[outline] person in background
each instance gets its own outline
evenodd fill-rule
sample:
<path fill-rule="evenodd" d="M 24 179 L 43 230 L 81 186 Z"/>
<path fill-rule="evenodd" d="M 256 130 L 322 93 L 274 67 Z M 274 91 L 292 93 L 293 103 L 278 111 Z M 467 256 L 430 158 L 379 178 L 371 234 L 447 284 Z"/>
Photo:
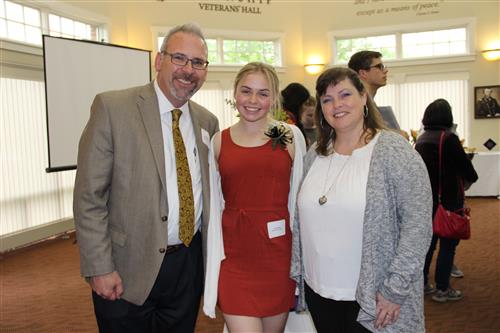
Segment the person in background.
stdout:
<path fill-rule="evenodd" d="M 453 263 L 451 271 L 450 276 L 456 278 L 463 278 L 464 274 L 462 270 L 454 263 Z M 423 124 L 422 124 L 418 132 L 413 130 L 412 131 L 412 137 L 413 143 L 415 146 L 418 136 L 419 136 L 424 132 L 424 128 Z M 459 134 L 457 130 L 457 124 L 453 123 L 449 130 L 450 131 L 459 137 Z M 426 284 L 425 292 L 428 294 L 433 292 L 436 290 L 430 284 Z M 467 188 L 466 186 L 465 189 L 466 191 L 470 185 L 472 184 L 467 184 Z"/>
<path fill-rule="evenodd" d="M 210 202 L 208 179 L 208 146 L 214 133 L 218 131 L 218 119 L 206 109 L 189 99 L 204 84 L 207 74 L 207 46 L 199 26 L 186 24 L 172 29 L 165 38 L 155 59 L 156 79 L 148 85 L 98 94 L 92 104 L 90 118 L 80 138 L 74 194 L 74 216 L 81 261 L 81 274 L 90 282 L 95 313 L 100 332 L 172 332 L 185 333 L 194 331 L 203 287 L 202 233 L 207 231 Z"/>
<path fill-rule="evenodd" d="M 387 78 L 388 68 L 382 63 L 382 53 L 375 51 L 363 50 L 352 55 L 348 63 L 348 67 L 357 73 L 365 86 L 368 94 L 373 98 L 374 98 L 379 88 L 384 87 L 387 83 Z"/>
<path fill-rule="evenodd" d="M 300 122 L 300 111 L 304 102 L 306 102 L 310 95 L 309 91 L 303 85 L 299 83 L 293 82 L 286 86 L 281 92 L 281 102 L 283 109 L 287 115 L 290 121 L 290 123 L 294 124 L 302 130 Z"/>
<path fill-rule="evenodd" d="M 424 128 L 423 134 L 418 137 L 415 148 L 422 157 L 426 165 L 431 182 L 433 199 L 433 217 L 436 211 L 438 203 L 439 169 L 439 149 L 440 135 L 444 130 L 445 134 L 442 150 L 442 186 L 441 203 L 447 210 L 454 211 L 464 207 L 463 181 L 471 183 L 477 181 L 478 176 L 470 160 L 467 156 L 457 136 L 452 131 L 453 119 L 451 105 L 444 99 L 438 99 L 427 105 L 422 121 Z M 463 295 L 461 291 L 453 289 L 450 285 L 450 276 L 455 254 L 455 249 L 459 241 L 454 239 L 439 237 L 434 234 L 426 258 L 423 272 L 424 278 L 424 294 L 436 293 L 431 298 L 437 302 L 455 301 L 462 299 Z M 435 279 L 437 291 L 428 280 L 428 275 L 433 255 L 439 240 L 440 245 L 436 263 Z"/>
<path fill-rule="evenodd" d="M 452 266 L 451 273 L 450 271 L 450 276 L 456 278 L 463 278 L 464 276 L 464 274 L 462 270 L 454 263 Z M 431 289 L 432 291 L 432 286 Z"/>
<path fill-rule="evenodd" d="M 302 105 L 299 115 L 299 122 L 306 140 L 306 145 L 308 149 L 311 144 L 315 142 L 317 137 L 316 126 L 315 124 L 314 113 L 316 106 L 316 99 L 311 95 Z"/>
<path fill-rule="evenodd" d="M 321 74 L 316 83 L 318 139 L 310 148 L 304 160 L 304 176 L 297 199 L 298 219 L 294 228 L 293 253 L 291 276 L 298 282 L 299 292 L 298 311 L 304 309 L 306 301 L 317 332 L 424 332 L 423 293 L 423 278 L 421 273 L 432 232 L 432 195 L 428 176 L 422 159 L 400 135 L 384 129 L 384 125 L 363 84 L 355 72 L 346 68 L 331 68 Z"/>
<path fill-rule="evenodd" d="M 271 110 L 279 108 L 279 82 L 275 70 L 267 64 L 255 62 L 245 65 L 237 74 L 234 85 L 234 98 L 240 117 L 236 124 L 215 135 L 212 144 L 210 170 L 211 174 L 212 202 L 209 228 L 207 268 L 204 302 L 204 312 L 214 318 L 216 302 L 222 312 L 229 332 L 283 332 L 289 311 L 295 304 L 295 282 L 289 277 L 292 235 L 291 222 L 294 215 L 297 187 L 302 174 L 302 160 L 305 153 L 305 142 L 300 130 L 295 126 L 273 120 L 270 116 Z"/>
<path fill-rule="evenodd" d="M 382 61 L 382 53 L 375 51 L 363 50 L 352 55 L 348 63 L 348 67 L 355 71 L 359 76 L 365 86 L 368 93 L 373 100 L 379 88 L 384 87 L 387 83 L 387 77 L 388 69 Z M 385 123 L 388 128 L 396 130 L 408 140 L 410 135 L 404 131 L 402 131 L 391 106 L 377 107 Z"/>

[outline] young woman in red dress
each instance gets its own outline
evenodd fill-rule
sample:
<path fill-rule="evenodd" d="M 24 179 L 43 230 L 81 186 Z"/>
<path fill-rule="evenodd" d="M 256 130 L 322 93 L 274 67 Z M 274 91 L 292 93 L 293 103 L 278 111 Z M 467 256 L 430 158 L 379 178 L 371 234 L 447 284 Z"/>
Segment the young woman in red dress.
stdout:
<path fill-rule="evenodd" d="M 278 106 L 278 79 L 273 67 L 262 63 L 249 63 L 241 69 L 236 78 L 234 94 L 239 120 L 236 124 L 215 135 L 212 143 L 214 159 L 218 168 L 222 198 L 220 221 L 211 217 L 210 224 L 220 223 L 225 258 L 221 258 L 217 289 L 217 304 L 223 313 L 229 332 L 283 332 L 289 311 L 295 304 L 295 282 L 289 277 L 291 254 L 290 198 L 295 198 L 296 192 L 292 179 L 295 158 L 301 160 L 305 150 L 304 139 L 297 127 L 277 122 L 270 117 L 270 111 Z M 214 239 L 208 235 L 208 275 L 214 270 L 210 248 L 214 246 Z M 291 140 L 271 138 L 267 135 L 273 127 Z M 206 290 L 211 288 L 208 276 Z"/>

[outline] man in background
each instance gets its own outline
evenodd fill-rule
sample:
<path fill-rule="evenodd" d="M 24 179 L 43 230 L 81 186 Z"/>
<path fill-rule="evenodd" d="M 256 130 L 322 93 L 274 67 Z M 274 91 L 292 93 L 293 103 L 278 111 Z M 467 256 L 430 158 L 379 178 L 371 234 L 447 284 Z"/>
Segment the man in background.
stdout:
<path fill-rule="evenodd" d="M 95 313 L 100 332 L 157 332 L 182 333 L 194 331 L 203 285 L 204 274 L 202 250 L 209 218 L 208 148 L 212 135 L 218 131 L 218 121 L 214 115 L 189 99 L 205 82 L 207 74 L 207 46 L 201 30 L 196 25 L 186 24 L 172 29 L 166 37 L 155 59 L 156 79 L 147 85 L 123 90 L 103 93 L 96 96 L 91 109 L 91 115 L 80 140 L 74 196 L 74 216 L 81 261 L 81 274 L 90 282 Z"/>
<path fill-rule="evenodd" d="M 362 80 L 369 95 L 374 99 L 378 89 L 386 85 L 387 83 L 387 76 L 388 70 L 382 61 L 382 53 L 375 51 L 370 51 L 366 50 L 364 51 L 360 51 L 352 55 L 348 63 L 348 67 L 357 72 L 361 80 Z M 400 131 L 400 126 L 395 116 L 391 106 L 385 106 L 381 107 L 377 106 L 388 128 L 394 129 L 405 133 L 404 131 Z"/>

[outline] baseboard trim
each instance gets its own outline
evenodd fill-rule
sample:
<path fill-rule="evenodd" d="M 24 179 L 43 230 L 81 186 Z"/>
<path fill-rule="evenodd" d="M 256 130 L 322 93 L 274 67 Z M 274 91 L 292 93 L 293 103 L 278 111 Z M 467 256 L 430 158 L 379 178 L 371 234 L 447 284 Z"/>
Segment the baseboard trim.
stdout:
<path fill-rule="evenodd" d="M 43 240 L 52 236 L 60 234 L 74 229 L 74 221 L 72 217 L 68 219 L 64 219 L 45 224 L 20 231 L 0 236 L 0 253 L 6 252 L 21 247 L 29 245 L 29 244 Z"/>

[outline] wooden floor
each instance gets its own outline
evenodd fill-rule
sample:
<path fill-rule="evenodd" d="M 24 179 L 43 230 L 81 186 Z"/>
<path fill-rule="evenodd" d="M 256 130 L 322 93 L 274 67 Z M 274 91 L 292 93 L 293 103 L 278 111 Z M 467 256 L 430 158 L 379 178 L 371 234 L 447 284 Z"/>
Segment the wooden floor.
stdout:
<path fill-rule="evenodd" d="M 79 266 L 78 249 L 72 236 L 68 239 L 54 239 L 26 248 L 5 254 L 0 259 L 0 333 L 49 332 L 97 332 L 91 301 L 89 288 L 79 276 Z M 465 297 L 462 301 L 439 304 L 426 297 L 425 310 L 427 333 L 500 333 L 500 200 L 492 198 L 476 198 L 467 200 L 472 209 L 473 235 L 471 240 L 461 242 L 457 250 L 456 262 L 465 273 L 465 278 L 452 280 L 453 287 L 463 290 Z M 223 323 L 219 315 L 217 320 L 211 320 L 200 313 L 197 325 L 197 332 L 209 333 L 222 332 Z"/>

